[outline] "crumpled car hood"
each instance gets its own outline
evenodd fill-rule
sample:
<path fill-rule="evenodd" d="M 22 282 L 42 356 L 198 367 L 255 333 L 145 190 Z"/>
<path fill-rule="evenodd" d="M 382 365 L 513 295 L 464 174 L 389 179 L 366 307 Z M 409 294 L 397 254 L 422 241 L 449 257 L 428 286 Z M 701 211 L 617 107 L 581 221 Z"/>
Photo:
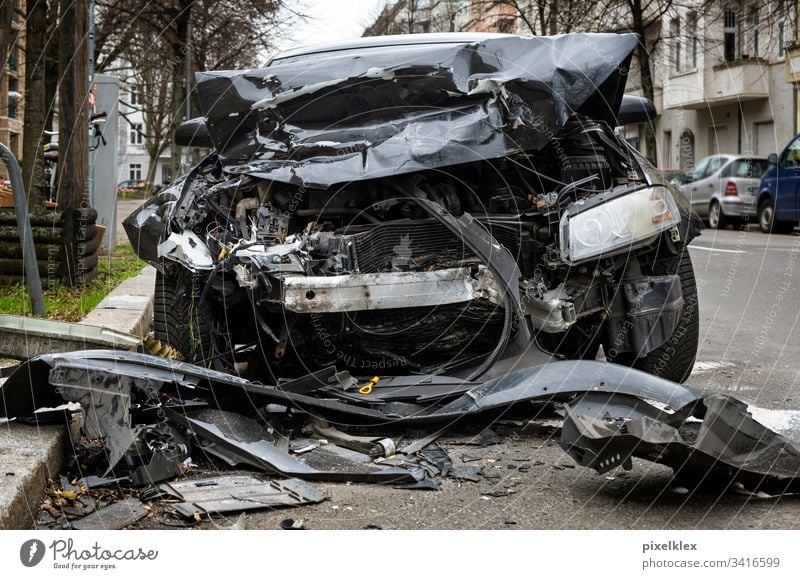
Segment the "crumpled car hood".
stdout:
<path fill-rule="evenodd" d="M 612 123 L 621 103 L 632 52 L 638 41 L 635 34 L 574 34 L 554 37 L 492 37 L 479 42 L 395 46 L 376 51 L 346 51 L 326 53 L 257 70 L 197 73 L 197 93 L 212 139 L 226 171 L 316 188 L 327 188 L 336 183 L 370 179 L 506 156 L 521 150 L 539 150 L 558 133 L 572 113 Z"/>

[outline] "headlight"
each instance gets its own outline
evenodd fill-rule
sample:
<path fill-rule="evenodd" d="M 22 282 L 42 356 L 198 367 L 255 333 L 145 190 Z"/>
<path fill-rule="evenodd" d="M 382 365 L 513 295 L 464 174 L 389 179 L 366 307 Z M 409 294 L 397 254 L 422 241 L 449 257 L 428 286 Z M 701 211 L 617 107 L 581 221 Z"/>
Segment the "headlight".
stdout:
<path fill-rule="evenodd" d="M 657 186 L 636 191 L 594 206 L 583 208 L 592 200 L 584 200 L 571 204 L 565 212 L 560 221 L 560 241 L 562 257 L 566 263 L 574 263 L 603 255 L 608 255 L 642 246 L 661 232 L 671 228 L 680 222 L 680 215 L 677 205 L 670 192 L 664 187 Z"/>

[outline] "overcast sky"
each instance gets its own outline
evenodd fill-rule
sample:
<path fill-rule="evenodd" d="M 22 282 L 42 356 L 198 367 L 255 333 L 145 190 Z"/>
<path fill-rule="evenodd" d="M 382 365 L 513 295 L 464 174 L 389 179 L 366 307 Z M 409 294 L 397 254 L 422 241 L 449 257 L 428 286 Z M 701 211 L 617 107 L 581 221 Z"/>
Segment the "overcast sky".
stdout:
<path fill-rule="evenodd" d="M 284 50 L 305 44 L 313 44 L 360 37 L 365 27 L 373 22 L 387 0 L 297 0 L 292 6 L 297 6 L 297 10 L 307 15 L 307 19 L 292 26 L 287 36 L 278 42 L 279 48 Z"/>

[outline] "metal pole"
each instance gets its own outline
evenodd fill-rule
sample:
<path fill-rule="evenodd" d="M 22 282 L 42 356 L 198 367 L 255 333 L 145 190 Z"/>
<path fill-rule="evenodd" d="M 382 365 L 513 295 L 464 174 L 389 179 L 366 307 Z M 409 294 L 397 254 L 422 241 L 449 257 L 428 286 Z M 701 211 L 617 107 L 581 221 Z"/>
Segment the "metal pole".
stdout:
<path fill-rule="evenodd" d="M 94 91 L 95 75 L 95 57 L 94 53 L 95 47 L 95 0 L 89 0 L 88 6 L 89 10 L 88 23 L 89 23 L 88 36 L 88 64 L 89 86 L 90 92 Z M 89 157 L 88 175 L 89 201 L 90 207 L 95 207 L 94 163 L 96 155 L 96 152 L 90 152 Z M 94 136 L 93 132 L 90 137 Z"/>
<path fill-rule="evenodd" d="M 27 198 L 25 192 L 23 180 L 18 162 L 10 150 L 0 142 L 0 156 L 7 167 L 15 204 L 17 222 L 23 256 L 25 280 L 32 299 L 32 309 L 35 316 L 45 316 L 45 307 L 43 293 L 27 206 Z"/>

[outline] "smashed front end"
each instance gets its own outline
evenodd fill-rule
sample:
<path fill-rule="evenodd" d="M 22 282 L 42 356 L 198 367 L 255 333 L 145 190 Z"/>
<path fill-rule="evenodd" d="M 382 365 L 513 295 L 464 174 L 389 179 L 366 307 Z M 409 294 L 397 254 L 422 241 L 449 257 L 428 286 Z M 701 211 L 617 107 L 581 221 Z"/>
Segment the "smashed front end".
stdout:
<path fill-rule="evenodd" d="M 520 358 L 533 349 L 566 358 L 594 357 L 600 346 L 619 359 L 638 360 L 666 344 L 679 324 L 685 301 L 678 269 L 685 246 L 698 232 L 685 200 L 611 130 L 622 100 L 627 69 L 636 40 L 635 35 L 578 35 L 551 38 L 493 37 L 480 41 L 394 46 L 377 50 L 344 50 L 286 58 L 258 71 L 200 73 L 197 90 L 215 152 L 127 219 L 124 225 L 138 254 L 159 269 L 165 297 L 156 296 L 156 334 L 196 362 L 257 377 L 295 377 L 332 364 L 358 375 L 447 374 L 475 380 L 504 358 L 517 367 L 542 360 Z"/>

